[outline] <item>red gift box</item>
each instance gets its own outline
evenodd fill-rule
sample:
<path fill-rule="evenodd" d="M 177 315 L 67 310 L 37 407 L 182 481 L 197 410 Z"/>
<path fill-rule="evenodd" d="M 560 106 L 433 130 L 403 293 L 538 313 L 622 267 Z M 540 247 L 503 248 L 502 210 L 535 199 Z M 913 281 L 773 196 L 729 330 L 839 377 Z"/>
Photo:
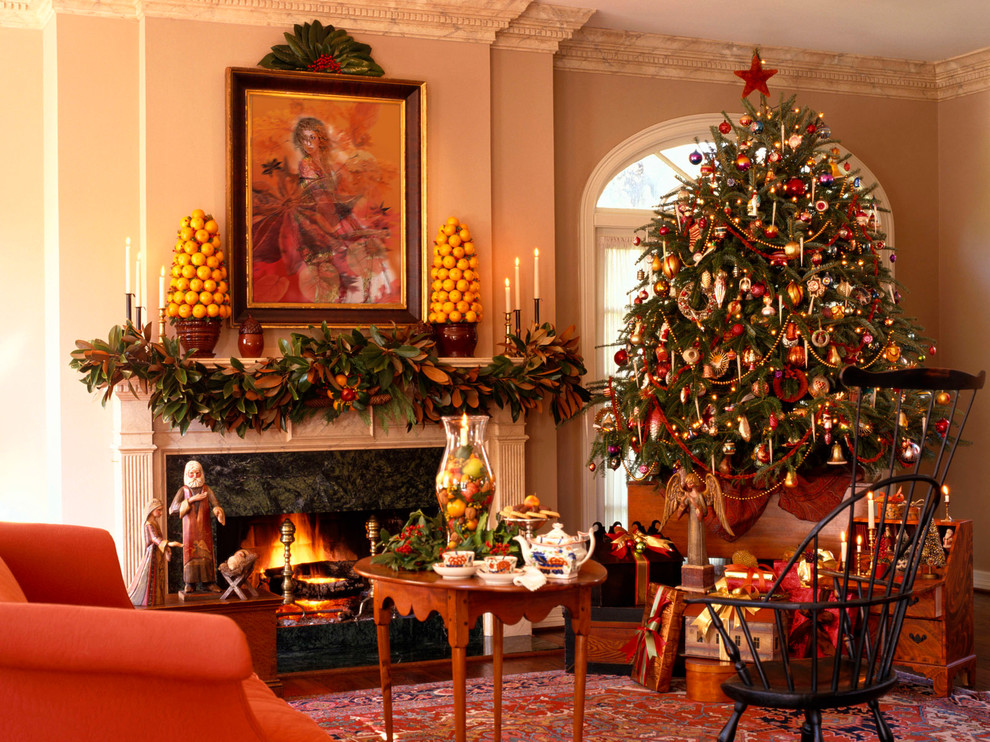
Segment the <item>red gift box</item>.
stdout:
<path fill-rule="evenodd" d="M 777 576 L 772 569 L 764 565 L 753 567 L 737 564 L 730 564 L 725 567 L 724 576 L 727 588 L 731 591 L 740 590 L 753 594 L 765 594 L 770 590 Z"/>

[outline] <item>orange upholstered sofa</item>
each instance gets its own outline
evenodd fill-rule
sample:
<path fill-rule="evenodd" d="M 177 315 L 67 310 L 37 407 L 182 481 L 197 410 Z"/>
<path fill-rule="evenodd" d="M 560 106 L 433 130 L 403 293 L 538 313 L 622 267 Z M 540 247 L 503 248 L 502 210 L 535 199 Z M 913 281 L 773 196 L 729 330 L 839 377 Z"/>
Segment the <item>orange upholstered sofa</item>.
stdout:
<path fill-rule="evenodd" d="M 310 719 L 278 699 L 254 673 L 247 641 L 238 626 L 227 617 L 166 611 L 138 611 L 130 605 L 113 541 L 106 531 L 78 526 L 0 523 L 0 740 L 23 742 L 62 740 L 81 742 L 113 740 L 239 742 L 263 740 L 327 742 L 328 735 Z"/>

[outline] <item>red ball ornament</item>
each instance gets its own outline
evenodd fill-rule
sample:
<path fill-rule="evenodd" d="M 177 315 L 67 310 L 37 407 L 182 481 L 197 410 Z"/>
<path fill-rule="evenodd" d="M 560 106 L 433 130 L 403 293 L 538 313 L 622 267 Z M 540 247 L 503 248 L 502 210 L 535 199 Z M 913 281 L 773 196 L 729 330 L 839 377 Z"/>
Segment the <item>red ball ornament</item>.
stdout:
<path fill-rule="evenodd" d="M 753 121 L 752 117 L 745 113 L 739 120 L 740 124 L 745 127 L 749 127 Z"/>
<path fill-rule="evenodd" d="M 937 348 L 933 345 L 929 346 L 928 351 L 929 355 L 933 356 L 936 355 Z"/>
<path fill-rule="evenodd" d="M 800 196 L 804 194 L 806 190 L 806 185 L 802 179 L 795 177 L 788 180 L 785 184 L 784 189 L 786 194 L 790 196 Z"/>
<path fill-rule="evenodd" d="M 935 427 L 938 433 L 943 436 L 945 435 L 949 428 L 949 421 L 946 419 L 941 419 L 935 422 Z"/>
<path fill-rule="evenodd" d="M 759 299 L 764 295 L 766 291 L 766 287 L 761 284 L 757 283 L 752 285 L 750 291 L 752 293 L 753 297 Z"/>
<path fill-rule="evenodd" d="M 737 156 L 735 163 L 737 169 L 741 171 L 746 171 L 751 168 L 752 163 L 751 159 L 747 155 L 741 154 Z"/>
<path fill-rule="evenodd" d="M 779 233 L 779 229 L 775 225 L 771 224 L 772 225 L 767 225 L 764 229 L 764 233 L 767 238 L 772 239 L 776 238 Z"/>
<path fill-rule="evenodd" d="M 661 237 L 670 234 L 671 230 L 668 226 L 664 225 L 658 228 L 658 233 Z"/>
<path fill-rule="evenodd" d="M 745 331 L 745 327 L 741 324 L 737 323 L 731 327 L 731 331 L 732 335 L 737 337 L 742 335 Z"/>
<path fill-rule="evenodd" d="M 732 129 L 731 123 L 724 121 L 718 125 L 719 131 L 723 134 L 728 134 Z"/>
<path fill-rule="evenodd" d="M 628 352 L 624 349 L 619 349 L 614 355 L 613 359 L 616 364 L 621 367 L 625 365 L 628 361 Z"/>
<path fill-rule="evenodd" d="M 846 162 L 847 163 L 843 163 L 843 169 L 847 172 L 851 170 L 851 166 L 850 163 Z"/>
<path fill-rule="evenodd" d="M 595 472 L 597 468 L 596 462 L 592 462 L 588 464 L 588 470 L 591 472 Z"/>
<path fill-rule="evenodd" d="M 641 244 L 641 238 L 638 236 L 636 236 L 633 241 L 633 244 L 637 246 Z"/>
<path fill-rule="evenodd" d="M 807 133 L 812 134 L 816 132 L 817 128 L 815 124 L 811 123 L 806 128 Z"/>

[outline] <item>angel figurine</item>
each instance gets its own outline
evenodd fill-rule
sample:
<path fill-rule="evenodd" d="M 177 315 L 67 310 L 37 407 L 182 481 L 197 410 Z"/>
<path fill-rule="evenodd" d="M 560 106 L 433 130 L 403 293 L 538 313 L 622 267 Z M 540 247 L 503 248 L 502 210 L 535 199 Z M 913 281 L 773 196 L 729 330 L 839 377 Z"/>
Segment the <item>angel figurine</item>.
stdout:
<path fill-rule="evenodd" d="M 687 554 L 687 561 L 681 572 L 686 587 L 690 587 L 692 581 L 687 579 L 686 572 L 701 572 L 701 584 L 695 586 L 709 588 L 714 582 L 713 575 L 714 571 L 708 560 L 706 544 L 706 528 L 704 522 L 709 506 L 713 509 L 720 524 L 730 536 L 734 536 L 726 515 L 723 493 L 716 477 L 710 473 L 706 474 L 704 480 L 692 471 L 685 474 L 675 473 L 669 480 L 666 487 L 664 511 L 660 520 L 661 532 L 672 515 L 676 514 L 679 519 L 687 512 L 689 519 Z"/>

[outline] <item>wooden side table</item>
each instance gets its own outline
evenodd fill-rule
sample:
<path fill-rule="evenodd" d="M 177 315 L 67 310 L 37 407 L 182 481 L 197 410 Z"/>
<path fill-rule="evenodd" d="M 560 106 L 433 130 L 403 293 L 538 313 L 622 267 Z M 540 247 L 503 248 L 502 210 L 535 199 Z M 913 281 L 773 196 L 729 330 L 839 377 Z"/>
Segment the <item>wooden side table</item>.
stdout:
<path fill-rule="evenodd" d="M 277 610 L 283 599 L 264 589 L 258 589 L 258 595 L 244 600 L 237 599 L 219 600 L 219 593 L 216 600 L 181 601 L 176 594 L 169 594 L 164 605 L 146 608 L 218 614 L 226 616 L 234 620 L 246 635 L 251 654 L 255 672 L 277 695 L 281 695 L 283 685 L 277 674 L 276 640 Z"/>
<path fill-rule="evenodd" d="M 542 620 L 555 606 L 564 606 L 570 610 L 575 638 L 573 738 L 577 742 L 582 740 L 586 670 L 587 638 L 590 630 L 591 588 L 605 580 L 607 571 L 595 561 L 586 562 L 577 578 L 566 582 L 552 580 L 536 591 L 514 586 L 490 586 L 478 579 L 446 580 L 433 572 L 397 572 L 364 558 L 355 564 L 354 571 L 372 581 L 374 588 L 374 616 L 377 632 L 386 739 L 391 742 L 393 736 L 389 628 L 393 605 L 401 615 L 414 614 L 418 620 L 425 620 L 434 610 L 442 617 L 447 628 L 451 648 L 456 742 L 466 742 L 466 651 L 469 629 L 483 613 L 493 614 L 494 738 L 501 739 L 502 646 L 503 622 L 511 624 L 525 618 L 534 621 Z"/>

